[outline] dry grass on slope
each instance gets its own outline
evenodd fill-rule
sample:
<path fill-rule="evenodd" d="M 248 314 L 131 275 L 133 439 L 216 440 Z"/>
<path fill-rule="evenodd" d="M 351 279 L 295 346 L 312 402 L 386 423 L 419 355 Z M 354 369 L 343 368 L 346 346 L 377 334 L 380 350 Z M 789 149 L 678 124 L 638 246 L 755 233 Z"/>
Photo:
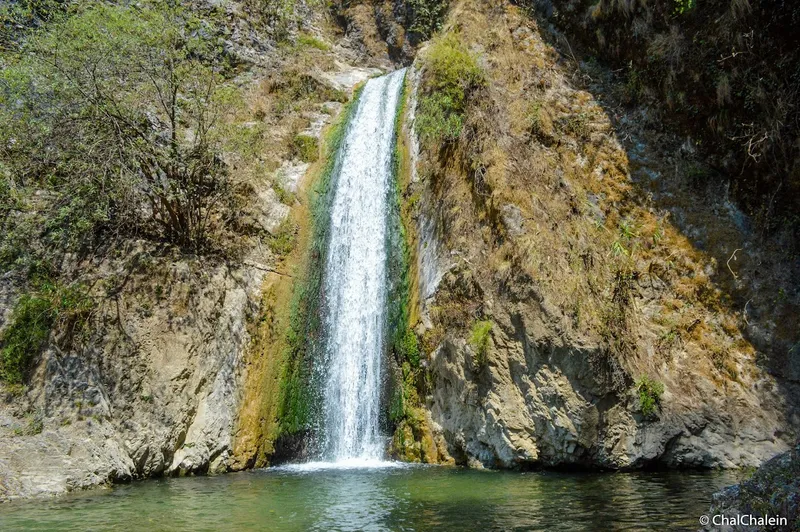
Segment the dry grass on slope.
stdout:
<path fill-rule="evenodd" d="M 504 2 L 480 3 L 469 0 L 454 5 L 445 31 L 475 56 L 490 82 L 470 96 L 459 140 L 425 148 L 421 175 L 429 177 L 440 206 L 446 243 L 471 281 L 460 283 L 463 294 L 446 281 L 432 311 L 436 326 L 430 334 L 439 337 L 439 328 L 459 329 L 465 338 L 471 322 L 491 315 L 493 305 L 536 304 L 554 331 L 566 342 L 603 346 L 625 368 L 630 384 L 642 374 L 664 379 L 671 394 L 679 398 L 682 390 L 698 387 L 698 379 L 713 382 L 718 391 L 750 386 L 766 377 L 755 363 L 754 350 L 741 333 L 743 316 L 729 307 L 726 296 L 711 279 L 722 264 L 698 249 L 673 225 L 668 212 L 660 209 L 630 180 L 631 164 L 605 111 L 588 92 L 573 88 L 560 54 L 542 40 L 534 21 Z M 423 72 L 423 95 L 431 76 Z M 429 348 L 437 342 L 429 340 L 423 343 Z"/>

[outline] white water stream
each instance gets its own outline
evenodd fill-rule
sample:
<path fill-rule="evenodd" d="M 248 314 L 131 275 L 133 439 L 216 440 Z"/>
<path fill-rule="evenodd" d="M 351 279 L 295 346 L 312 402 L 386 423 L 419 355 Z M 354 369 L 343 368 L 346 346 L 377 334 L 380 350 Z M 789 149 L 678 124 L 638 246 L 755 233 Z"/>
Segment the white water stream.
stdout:
<path fill-rule="evenodd" d="M 388 226 L 395 117 L 405 70 L 368 80 L 363 89 L 339 152 L 338 176 L 334 176 L 335 189 L 331 207 L 330 236 L 323 278 L 324 288 L 323 312 L 325 369 L 323 396 L 324 433 L 321 459 L 334 462 L 371 465 L 383 459 L 386 445 L 379 428 L 382 362 L 386 324 Z"/>

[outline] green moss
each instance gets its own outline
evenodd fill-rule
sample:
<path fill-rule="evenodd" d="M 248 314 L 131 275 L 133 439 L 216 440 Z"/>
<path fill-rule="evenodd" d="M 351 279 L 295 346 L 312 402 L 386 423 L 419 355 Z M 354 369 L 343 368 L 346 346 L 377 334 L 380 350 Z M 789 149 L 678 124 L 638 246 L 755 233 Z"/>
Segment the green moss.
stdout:
<path fill-rule="evenodd" d="M 412 328 L 410 307 L 411 289 L 409 264 L 411 260 L 409 238 L 400 209 L 402 198 L 402 178 L 401 174 L 403 157 L 398 141 L 403 125 L 407 99 L 407 80 L 403 81 L 395 118 L 395 130 L 393 152 L 393 171 L 392 176 L 394 193 L 389 206 L 390 239 L 389 252 L 389 274 L 390 282 L 389 305 L 389 335 L 394 359 L 401 369 L 401 379 L 393 383 L 389 417 L 392 422 L 399 424 L 404 420 L 408 420 L 410 413 L 419 403 L 416 384 L 421 374 L 419 341 Z"/>
<path fill-rule="evenodd" d="M 312 35 L 305 33 L 301 33 L 297 38 L 297 44 L 304 47 L 313 48 L 324 51 L 330 50 L 330 45 L 329 45 L 320 39 Z"/>
<path fill-rule="evenodd" d="M 486 357 L 491 332 L 494 322 L 486 320 L 487 321 L 478 321 L 474 323 L 471 329 L 470 338 L 469 342 L 475 351 L 477 365 L 482 366 L 487 362 Z"/>
<path fill-rule="evenodd" d="M 661 398 L 664 392 L 664 385 L 659 381 L 651 378 L 643 374 L 636 382 L 635 386 L 638 392 L 640 410 L 645 417 L 652 417 L 656 412 L 659 405 L 660 407 Z"/>

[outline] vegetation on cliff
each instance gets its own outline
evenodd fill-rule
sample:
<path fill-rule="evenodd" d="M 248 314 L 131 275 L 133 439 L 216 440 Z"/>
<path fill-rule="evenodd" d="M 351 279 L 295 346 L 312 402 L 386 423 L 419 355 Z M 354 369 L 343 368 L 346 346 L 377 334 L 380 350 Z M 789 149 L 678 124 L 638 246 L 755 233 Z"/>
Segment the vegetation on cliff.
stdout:
<path fill-rule="evenodd" d="M 225 80 L 233 74 L 235 66 L 221 48 L 214 23 L 177 3 L 130 5 L 32 2 L 4 7 L 4 50 L 0 78 L 0 228 L 0 268 L 15 272 L 28 294 L 21 299 L 2 338 L 6 379 L 21 382 L 30 362 L 47 342 L 50 329 L 85 313 L 98 293 L 89 298 L 88 287 L 96 285 L 89 272 L 74 268 L 75 262 L 105 256 L 121 241 L 136 239 L 172 244 L 185 252 L 224 256 L 237 252 L 236 238 L 245 225 L 235 217 L 250 191 L 232 181 L 223 154 L 237 135 L 226 120 L 242 105 L 239 92 Z M 36 319 L 30 318 L 31 305 L 43 308 Z M 72 332 L 60 330 L 62 341 L 72 340 Z M 80 301 L 80 312 L 74 312 L 68 301 Z M 32 27 L 19 23 L 32 20 Z"/>
<path fill-rule="evenodd" d="M 732 296 L 731 285 L 745 286 L 731 264 L 731 254 L 752 236 L 720 214 L 702 230 L 684 223 L 719 209 L 713 200 L 685 184 L 684 175 L 709 171 L 696 151 L 662 133 L 658 155 L 632 126 L 639 115 L 625 116 L 604 97 L 619 87 L 597 66 L 590 68 L 574 59 L 567 44 L 559 51 L 542 38 L 535 18 L 500 1 L 486 5 L 464 0 L 455 4 L 442 33 L 418 59 L 422 74 L 416 123 L 422 142 L 418 183 L 412 183 L 406 195 L 413 209 L 428 209 L 446 251 L 439 256 L 442 280 L 428 308 L 431 323 L 422 328 L 422 361 L 434 366 L 433 382 L 447 381 L 446 393 L 436 384 L 432 396 L 441 423 L 470 422 L 485 415 L 498 420 L 517 439 L 511 446 L 500 436 L 466 434 L 460 426 L 448 426 L 454 453 L 468 450 L 485 464 L 536 461 L 551 463 L 604 461 L 617 467 L 661 459 L 668 461 L 676 447 L 602 449 L 604 431 L 680 433 L 680 423 L 691 423 L 691 397 L 703 396 L 704 412 L 715 419 L 714 430 L 729 432 L 717 416 L 765 416 L 767 438 L 779 438 L 783 415 L 771 392 L 753 392 L 753 384 L 769 377 L 749 338 L 752 320 Z M 465 75 L 453 104 L 431 105 L 443 92 L 439 75 L 448 69 L 431 68 L 431 57 L 448 57 L 442 64 L 480 65 L 482 76 Z M 593 417 L 601 397 L 625 409 L 618 419 Z M 552 397 L 543 384 L 554 378 L 550 373 L 569 376 L 571 386 Z M 567 445 L 544 427 L 566 423 L 576 445 Z M 486 343 L 475 341 L 477 324 L 490 322 Z M 742 409 L 735 398 L 749 396 L 756 410 Z M 769 277 L 784 286 L 787 278 L 774 268 Z M 519 408 L 506 407 L 517 393 L 521 394 Z M 750 302 L 769 296 L 762 290 Z M 486 354 L 469 359 L 469 351 Z"/>
<path fill-rule="evenodd" d="M 350 118 L 357 104 L 359 91 L 356 91 L 338 121 L 328 134 L 325 144 L 325 162 L 310 194 L 310 237 L 296 274 L 298 278 L 294 284 L 290 312 L 290 324 L 286 334 L 277 418 L 279 425 L 277 437 L 309 431 L 319 399 L 318 392 L 319 383 L 314 380 L 315 349 L 319 344 L 321 332 L 320 293 L 327 246 L 331 202 L 335 185 L 337 157 Z"/>
<path fill-rule="evenodd" d="M 28 227 L 34 234 L 15 234 L 4 239 L 3 254 L 6 261 L 23 260 L 31 239 L 44 239 L 46 249 L 82 251 L 104 235 L 123 233 L 168 241 L 194 252 L 221 246 L 233 222 L 234 193 L 221 157 L 224 143 L 222 121 L 234 104 L 235 91 L 223 84 L 223 75 L 231 66 L 213 37 L 215 29 L 176 4 L 169 7 L 120 7 L 100 3 L 88 7 L 29 36 L 18 54 L 7 56 L 2 78 L 4 104 L 0 124 L 0 141 L 4 170 L 12 188 L 46 190 L 50 201 L 41 224 L 47 229 Z"/>
<path fill-rule="evenodd" d="M 473 54 L 468 51 L 455 34 L 447 33 L 433 41 L 425 55 L 425 69 L 428 80 L 424 94 L 420 97 L 419 106 L 415 129 L 421 140 L 430 146 L 445 142 L 452 142 L 458 139 L 461 134 L 467 101 L 472 93 L 486 84 L 486 79 Z"/>
<path fill-rule="evenodd" d="M 618 2 L 611 0 L 522 0 L 517 4 L 533 8 L 538 16 L 555 24 L 564 34 L 556 37 L 560 45 L 579 47 L 610 63 L 621 81 L 620 96 L 629 102 L 642 102 L 662 110 L 660 117 L 686 131 L 712 164 L 699 179 L 723 178 L 730 183 L 731 191 L 747 212 L 768 232 L 790 232 L 797 254 L 797 227 L 800 208 L 800 149 L 797 141 L 800 131 L 800 43 L 796 27 L 800 18 L 800 8 L 794 3 L 757 0 L 709 1 L 678 0 L 655 2 Z"/>

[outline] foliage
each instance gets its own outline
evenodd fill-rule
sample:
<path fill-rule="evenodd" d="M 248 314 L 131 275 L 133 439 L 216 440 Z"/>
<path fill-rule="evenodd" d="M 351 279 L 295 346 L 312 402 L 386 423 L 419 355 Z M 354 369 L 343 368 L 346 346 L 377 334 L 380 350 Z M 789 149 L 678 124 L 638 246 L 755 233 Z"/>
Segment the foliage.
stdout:
<path fill-rule="evenodd" d="M 690 11 L 695 7 L 695 0 L 674 0 L 674 14 L 681 15 Z"/>
<path fill-rule="evenodd" d="M 628 258 L 632 258 L 635 252 L 637 244 L 635 240 L 640 236 L 634 224 L 628 220 L 623 220 L 619 222 L 618 236 L 612 244 L 612 251 L 615 256 L 624 256 Z M 654 234 L 654 239 L 657 237 Z"/>
<path fill-rule="evenodd" d="M 73 337 L 81 327 L 91 307 L 91 303 L 80 286 L 62 286 L 47 280 L 35 282 L 36 290 L 22 296 L 17 303 L 11 315 L 10 323 L 0 338 L 0 378 L 9 383 L 16 384 L 24 382 L 33 360 L 48 342 L 51 329 L 59 323 Z"/>
<path fill-rule="evenodd" d="M 18 0 L 11 2 L 0 2 L 0 49 L 13 49 L 23 39 L 27 32 L 39 25 L 55 20 L 66 11 L 70 0 Z"/>
<path fill-rule="evenodd" d="M 476 361 L 480 367 L 486 363 L 486 356 L 490 338 L 490 334 L 494 322 L 486 320 L 487 321 L 476 321 L 471 328 L 469 343 L 475 351 L 476 355 Z"/>
<path fill-rule="evenodd" d="M 287 217 L 280 225 L 269 238 L 268 245 L 272 252 L 279 256 L 285 256 L 293 250 L 296 243 L 296 227 Z"/>
<path fill-rule="evenodd" d="M 645 417 L 651 417 L 656 411 L 661 402 L 661 398 L 664 392 L 664 384 L 645 375 L 643 375 L 636 381 L 635 385 L 638 393 L 640 409 L 642 413 Z"/>
<path fill-rule="evenodd" d="M 463 113 L 454 112 L 455 106 L 452 100 L 446 95 L 435 93 L 421 98 L 418 111 L 417 126 L 419 134 L 423 141 L 433 143 L 441 141 L 453 141 L 459 137 L 463 126 Z"/>
<path fill-rule="evenodd" d="M 194 252 L 210 248 L 212 238 L 225 225 L 233 194 L 221 156 L 222 118 L 235 104 L 235 92 L 223 84 L 226 61 L 211 27 L 174 2 L 124 6 L 97 3 L 31 34 L 0 75 L 0 154 L 16 186 L 46 188 L 51 196 L 43 232 L 55 247 L 84 245 L 102 228 L 166 239 Z"/>
<path fill-rule="evenodd" d="M 470 53 L 456 35 L 448 34 L 435 40 L 426 54 L 424 63 L 426 71 L 425 92 L 420 99 L 417 110 L 416 129 L 422 141 L 428 145 L 455 140 L 460 135 L 463 124 L 463 118 L 468 99 L 474 91 L 486 85 L 486 78 L 474 55 Z"/>
<path fill-rule="evenodd" d="M 419 367 L 420 361 L 420 356 L 419 343 L 416 334 L 410 329 L 406 329 L 405 333 L 402 338 L 402 341 L 400 345 L 400 353 L 403 359 L 408 361 L 413 367 Z"/>
<path fill-rule="evenodd" d="M 427 40 L 437 31 L 441 28 L 448 9 L 449 0 L 410 0 L 407 4 L 410 14 L 408 18 L 408 25 L 409 31 L 416 35 L 422 40 Z"/>

